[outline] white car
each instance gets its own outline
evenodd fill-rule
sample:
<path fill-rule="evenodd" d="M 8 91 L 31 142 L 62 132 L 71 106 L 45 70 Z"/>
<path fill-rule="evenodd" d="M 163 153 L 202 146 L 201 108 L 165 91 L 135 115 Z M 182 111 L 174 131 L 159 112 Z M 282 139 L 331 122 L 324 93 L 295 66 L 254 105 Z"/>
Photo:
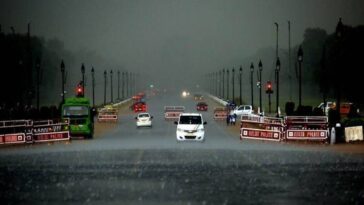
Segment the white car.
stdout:
<path fill-rule="evenodd" d="M 181 113 L 177 122 L 176 120 L 175 123 L 177 125 L 176 136 L 177 141 L 196 141 L 203 142 L 205 138 L 205 133 L 204 126 L 206 123 L 203 119 L 202 115 L 198 113 Z"/>
<path fill-rule="evenodd" d="M 242 105 L 238 106 L 233 110 L 231 114 L 235 114 L 239 116 L 244 114 L 245 115 L 249 115 L 253 114 L 253 109 L 251 105 Z"/>
<path fill-rule="evenodd" d="M 153 116 L 152 116 L 148 113 L 139 113 L 137 117 L 135 117 L 136 121 L 136 124 L 137 128 L 142 127 L 152 127 L 152 122 Z"/>

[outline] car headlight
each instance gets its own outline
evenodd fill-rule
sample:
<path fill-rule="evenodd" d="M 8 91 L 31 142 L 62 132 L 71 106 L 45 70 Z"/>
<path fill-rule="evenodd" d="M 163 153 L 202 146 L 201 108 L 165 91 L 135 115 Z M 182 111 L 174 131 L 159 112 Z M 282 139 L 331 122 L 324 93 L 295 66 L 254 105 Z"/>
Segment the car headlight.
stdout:
<path fill-rule="evenodd" d="M 183 130 L 179 128 L 177 128 L 177 131 L 182 132 L 183 132 Z"/>
<path fill-rule="evenodd" d="M 204 128 L 201 128 L 196 130 L 199 132 L 203 132 L 204 130 Z"/>

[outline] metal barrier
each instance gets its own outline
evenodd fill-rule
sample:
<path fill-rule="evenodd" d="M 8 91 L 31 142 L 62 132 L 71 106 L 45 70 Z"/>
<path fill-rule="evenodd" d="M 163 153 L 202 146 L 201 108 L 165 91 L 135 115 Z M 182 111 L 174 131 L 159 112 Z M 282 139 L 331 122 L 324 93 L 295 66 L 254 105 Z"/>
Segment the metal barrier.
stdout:
<path fill-rule="evenodd" d="M 216 120 L 224 120 L 226 119 L 228 115 L 228 111 L 226 107 L 218 107 L 214 108 L 214 114 L 213 119 Z"/>
<path fill-rule="evenodd" d="M 59 120 L 54 120 L 34 121 L 33 124 L 32 133 L 32 137 L 34 142 L 40 142 L 59 141 L 68 140 L 70 139 L 69 128 L 69 121 L 68 119 L 63 121 Z"/>
<path fill-rule="evenodd" d="M 33 121 L 29 120 L 15 120 L 11 121 L 0 121 L 0 144 L 20 144 L 32 139 L 31 134 L 31 129 L 33 125 Z M 28 137 L 29 135 L 30 133 L 30 138 Z"/>
<path fill-rule="evenodd" d="M 257 139 L 261 140 L 280 141 L 282 140 L 282 138 L 284 130 L 284 126 L 283 119 L 279 118 L 267 117 L 263 117 L 255 115 L 242 115 L 241 120 L 240 139 Z"/>
<path fill-rule="evenodd" d="M 290 140 L 327 140 L 329 135 L 328 120 L 329 119 L 325 116 L 289 116 L 285 117 L 285 126 L 286 128 L 285 139 Z"/>
<path fill-rule="evenodd" d="M 117 109 L 111 108 L 113 109 L 109 108 L 107 109 L 103 109 L 99 110 L 98 114 L 98 118 L 97 118 L 99 122 L 117 122 L 118 120 L 118 113 Z"/>
<path fill-rule="evenodd" d="M 183 113 L 185 109 L 185 107 L 183 106 L 165 106 L 164 109 L 165 120 L 176 120 L 180 117 L 178 116 Z"/>
<path fill-rule="evenodd" d="M 70 139 L 69 130 L 69 121 L 68 119 L 64 121 L 58 120 L 50 120 L 38 121 L 26 120 L 4 121 L 0 121 L 0 144 L 17 144 L 28 143 L 52 141 L 69 140 Z"/>

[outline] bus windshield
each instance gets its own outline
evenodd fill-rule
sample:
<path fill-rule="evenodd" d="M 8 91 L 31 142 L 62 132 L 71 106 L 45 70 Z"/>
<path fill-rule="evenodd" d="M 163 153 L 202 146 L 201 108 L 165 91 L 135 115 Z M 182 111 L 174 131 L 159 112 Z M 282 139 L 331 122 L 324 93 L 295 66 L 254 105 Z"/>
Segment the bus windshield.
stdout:
<path fill-rule="evenodd" d="M 63 116 L 66 117 L 77 117 L 88 116 L 89 114 L 89 110 L 87 106 L 65 106 L 63 109 Z"/>

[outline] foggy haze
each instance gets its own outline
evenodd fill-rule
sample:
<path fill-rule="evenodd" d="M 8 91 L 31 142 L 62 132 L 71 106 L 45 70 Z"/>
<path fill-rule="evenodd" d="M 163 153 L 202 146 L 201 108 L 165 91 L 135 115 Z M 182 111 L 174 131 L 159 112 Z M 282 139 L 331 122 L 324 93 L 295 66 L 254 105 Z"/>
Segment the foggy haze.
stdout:
<path fill-rule="evenodd" d="M 31 23 L 31 34 L 45 37 L 46 39 L 57 38 L 64 42 L 64 47 L 75 52 L 90 51 L 106 61 L 108 67 L 94 67 L 98 72 L 107 69 L 123 69 L 142 74 L 145 85 L 153 84 L 164 86 L 194 87 L 203 74 L 227 68 L 238 67 L 243 64 L 243 69 L 247 71 L 250 63 L 245 60 L 253 57 L 260 48 L 275 47 L 276 32 L 274 22 L 279 23 L 279 49 L 288 49 L 288 27 L 287 20 L 291 21 L 291 31 L 292 47 L 302 42 L 304 29 L 319 27 L 325 29 L 329 34 L 334 31 L 338 18 L 342 17 L 346 24 L 354 26 L 364 23 L 364 1 L 358 0 L 311 0 L 307 1 L 289 0 L 270 1 L 266 0 L 250 1 L 221 1 L 217 0 L 195 1 L 168 0 L 120 1 L 103 1 L 93 0 L 81 1 L 59 0 L 55 1 L 23 0 L 9 0 L 0 2 L 0 22 L 3 32 L 9 33 L 12 25 L 16 32 L 26 33 L 27 23 Z M 94 59 L 89 59 L 85 56 L 84 62 L 89 70 L 93 65 Z M 268 70 L 274 62 L 266 62 L 262 59 Z M 76 62 L 73 68 L 79 70 L 82 62 Z M 243 78 L 248 82 L 248 75 Z"/>

